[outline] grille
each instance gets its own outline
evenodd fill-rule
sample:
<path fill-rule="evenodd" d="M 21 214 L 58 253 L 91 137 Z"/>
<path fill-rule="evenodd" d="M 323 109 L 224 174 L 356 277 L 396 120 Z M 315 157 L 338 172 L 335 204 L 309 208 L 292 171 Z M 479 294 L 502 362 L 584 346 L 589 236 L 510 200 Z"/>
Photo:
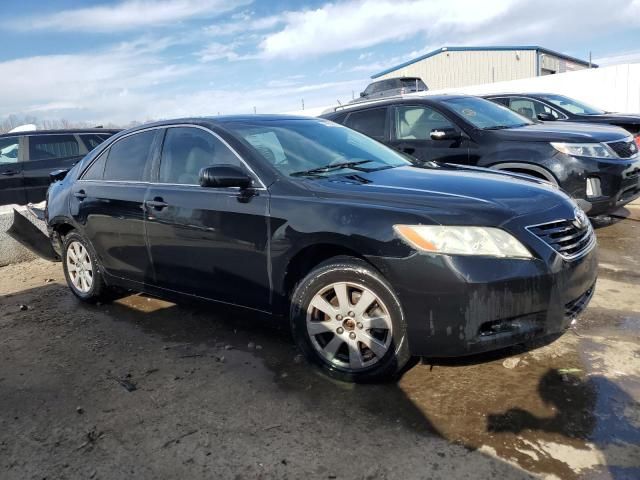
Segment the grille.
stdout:
<path fill-rule="evenodd" d="M 574 220 L 560 220 L 530 227 L 528 227 L 528 230 L 542 240 L 554 250 L 569 259 L 576 258 L 587 252 L 595 243 L 595 237 L 593 230 L 589 221 L 581 211 Z"/>
<path fill-rule="evenodd" d="M 608 143 L 608 144 L 620 158 L 629 158 L 633 156 L 638 152 L 638 148 L 635 142 L 633 140 L 629 141 L 621 141 Z"/>
<path fill-rule="evenodd" d="M 575 317 L 582 313 L 587 306 L 593 295 L 595 287 L 595 284 L 586 291 L 586 292 L 576 299 L 566 304 L 565 305 L 565 316 L 571 318 Z"/>

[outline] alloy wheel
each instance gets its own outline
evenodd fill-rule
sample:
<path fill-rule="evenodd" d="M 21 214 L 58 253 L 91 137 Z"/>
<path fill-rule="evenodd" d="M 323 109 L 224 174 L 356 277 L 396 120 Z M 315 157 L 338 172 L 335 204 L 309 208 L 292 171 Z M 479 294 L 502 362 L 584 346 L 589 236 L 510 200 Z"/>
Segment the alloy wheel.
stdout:
<path fill-rule="evenodd" d="M 306 322 L 307 332 L 314 348 L 325 360 L 338 367 L 352 371 L 358 371 L 369 367 L 380 361 L 390 349 L 392 338 L 392 323 L 388 309 L 380 297 L 367 287 L 352 282 L 336 282 L 325 287 L 313 297 L 307 310 Z"/>
<path fill-rule="evenodd" d="M 81 293 L 88 293 L 91 289 L 93 285 L 93 265 L 88 251 L 84 245 L 77 241 L 73 241 L 68 245 L 66 255 L 66 263 L 69 277 L 74 287 Z"/>

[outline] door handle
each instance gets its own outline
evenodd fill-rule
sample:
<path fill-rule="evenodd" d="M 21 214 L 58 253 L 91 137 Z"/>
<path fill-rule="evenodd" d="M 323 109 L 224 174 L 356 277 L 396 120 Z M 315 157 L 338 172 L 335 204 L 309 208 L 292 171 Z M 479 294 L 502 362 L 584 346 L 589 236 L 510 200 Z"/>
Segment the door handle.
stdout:
<path fill-rule="evenodd" d="M 19 174 L 19 172 L 17 171 L 12 170 L 8 170 L 6 171 L 0 172 L 0 175 L 7 176 L 11 176 Z"/>
<path fill-rule="evenodd" d="M 80 191 L 76 192 L 73 194 L 75 198 L 79 199 L 80 201 L 84 200 L 87 196 L 84 190 L 78 190 Z"/>
<path fill-rule="evenodd" d="M 164 202 L 162 198 L 156 196 L 153 200 L 149 200 L 144 202 L 145 206 L 149 208 L 152 208 L 156 210 L 161 210 L 167 207 L 168 203 Z"/>

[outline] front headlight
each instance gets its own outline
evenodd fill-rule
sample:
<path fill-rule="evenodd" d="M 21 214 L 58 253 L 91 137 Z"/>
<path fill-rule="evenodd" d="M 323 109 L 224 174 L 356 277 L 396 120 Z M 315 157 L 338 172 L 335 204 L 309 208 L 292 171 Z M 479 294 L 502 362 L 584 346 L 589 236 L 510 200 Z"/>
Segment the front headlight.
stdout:
<path fill-rule="evenodd" d="M 575 143 L 551 142 L 551 145 L 558 151 L 567 154 L 567 155 L 610 159 L 618 157 L 612 149 L 608 145 L 601 143 Z"/>
<path fill-rule="evenodd" d="M 502 229 L 490 227 L 462 226 L 407 225 L 394 225 L 394 229 L 401 239 L 418 250 L 427 252 L 457 255 L 475 255 L 505 258 L 515 258 L 528 259 L 533 258 L 528 249 L 514 237 Z"/>

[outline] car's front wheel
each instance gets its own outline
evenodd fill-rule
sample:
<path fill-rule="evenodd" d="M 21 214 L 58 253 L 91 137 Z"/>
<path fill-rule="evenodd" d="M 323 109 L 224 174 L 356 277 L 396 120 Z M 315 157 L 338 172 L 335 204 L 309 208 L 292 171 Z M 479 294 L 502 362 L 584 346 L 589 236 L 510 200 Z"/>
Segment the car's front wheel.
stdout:
<path fill-rule="evenodd" d="M 83 301 L 93 302 L 107 298 L 108 289 L 103 279 L 94 253 L 87 240 L 77 233 L 73 232 L 67 235 L 64 239 L 63 248 L 63 267 L 66 280 L 69 287 L 74 294 Z"/>
<path fill-rule="evenodd" d="M 380 380 L 394 376 L 405 366 L 410 357 L 406 335 L 406 326 L 399 300 L 391 287 L 381 274 L 361 260 L 348 257 L 338 257 L 318 266 L 299 282 L 292 296 L 291 313 L 292 331 L 297 344 L 307 358 L 332 376 L 343 380 L 359 382 Z"/>

